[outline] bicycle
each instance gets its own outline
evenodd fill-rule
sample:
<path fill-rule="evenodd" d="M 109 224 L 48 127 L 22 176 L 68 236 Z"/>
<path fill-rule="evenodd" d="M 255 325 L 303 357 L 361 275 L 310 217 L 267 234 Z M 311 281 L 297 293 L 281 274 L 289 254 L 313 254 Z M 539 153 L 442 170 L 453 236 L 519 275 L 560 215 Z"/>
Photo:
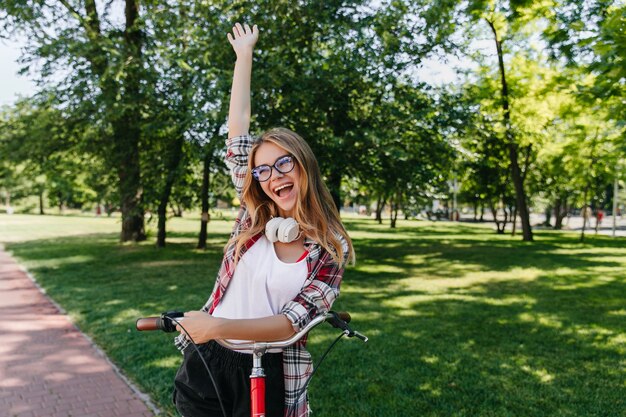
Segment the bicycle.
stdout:
<path fill-rule="evenodd" d="M 241 351 L 252 351 L 253 359 L 253 365 L 250 377 L 251 381 L 250 390 L 251 417 L 265 417 L 265 374 L 262 364 L 262 356 L 271 349 L 284 348 L 297 342 L 315 327 L 323 322 L 327 322 L 334 327 L 343 331 L 321 357 L 313 371 L 296 397 L 298 399 L 303 395 L 310 381 L 326 356 L 335 345 L 343 336 L 356 337 L 364 342 L 369 341 L 366 336 L 350 328 L 348 324 L 352 319 L 347 312 L 330 312 L 317 316 L 312 320 L 299 332 L 285 340 L 269 342 L 260 342 L 256 341 L 246 342 L 232 342 L 224 340 L 214 340 L 219 344 L 229 349 Z M 177 323 L 186 333 L 181 323 L 184 319 L 183 312 L 171 311 L 163 313 L 158 317 L 139 318 L 135 324 L 138 331 L 160 330 L 167 332 L 175 332 Z M 202 355 L 197 351 L 214 385 L 216 385 L 212 375 Z M 224 416 L 226 416 L 226 412 L 218 395 L 218 397 Z M 196 344 L 192 340 L 192 345 L 198 351 Z"/>

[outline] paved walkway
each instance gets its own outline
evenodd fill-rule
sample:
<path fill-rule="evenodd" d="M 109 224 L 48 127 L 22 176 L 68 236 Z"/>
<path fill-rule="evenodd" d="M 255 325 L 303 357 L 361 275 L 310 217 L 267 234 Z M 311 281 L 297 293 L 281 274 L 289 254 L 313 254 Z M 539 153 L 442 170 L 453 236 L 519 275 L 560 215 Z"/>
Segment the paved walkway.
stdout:
<path fill-rule="evenodd" d="M 15 261 L 0 248 L 0 417 L 151 417 L 155 415 L 139 397 L 139 393 L 129 387 L 103 355 L 71 323 L 39 289 Z"/>

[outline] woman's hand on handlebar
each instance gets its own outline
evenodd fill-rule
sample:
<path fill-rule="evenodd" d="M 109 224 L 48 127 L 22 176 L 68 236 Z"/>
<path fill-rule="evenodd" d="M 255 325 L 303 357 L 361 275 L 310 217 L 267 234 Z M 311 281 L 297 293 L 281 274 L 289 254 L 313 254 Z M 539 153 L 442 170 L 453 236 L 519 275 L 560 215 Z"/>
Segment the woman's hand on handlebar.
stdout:
<path fill-rule="evenodd" d="M 222 323 L 223 319 L 214 317 L 202 311 L 190 311 L 184 313 L 184 318 L 181 322 L 187 332 L 189 337 L 197 344 L 205 343 L 213 339 L 219 338 L 217 333 L 219 327 Z M 176 330 L 184 334 L 186 333 L 177 324 Z"/>

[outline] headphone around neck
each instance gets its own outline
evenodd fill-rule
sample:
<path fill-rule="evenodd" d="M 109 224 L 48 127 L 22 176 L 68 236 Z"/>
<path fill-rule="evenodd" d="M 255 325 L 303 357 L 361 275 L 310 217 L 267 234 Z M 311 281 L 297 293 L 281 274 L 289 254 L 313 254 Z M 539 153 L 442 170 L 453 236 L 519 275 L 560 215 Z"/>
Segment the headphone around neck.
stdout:
<path fill-rule="evenodd" d="M 265 234 L 268 240 L 273 243 L 277 241 L 284 243 L 289 243 L 299 238 L 300 234 L 298 223 L 292 218 L 273 217 L 266 225 Z"/>

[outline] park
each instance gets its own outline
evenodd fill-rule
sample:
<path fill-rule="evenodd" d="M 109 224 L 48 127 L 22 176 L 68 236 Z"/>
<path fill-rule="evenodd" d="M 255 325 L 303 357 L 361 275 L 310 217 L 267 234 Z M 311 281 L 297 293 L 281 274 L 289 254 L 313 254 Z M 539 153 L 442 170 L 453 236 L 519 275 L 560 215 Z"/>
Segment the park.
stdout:
<path fill-rule="evenodd" d="M 183 359 L 170 334 L 136 331 L 135 320 L 171 310 L 199 310 L 210 296 L 243 209 L 251 204 L 233 185 L 229 173 L 234 120 L 231 101 L 241 57 L 229 34 L 238 34 L 234 22 L 244 22 L 240 36 L 253 36 L 248 24 L 260 27 L 252 66 L 250 131 L 257 136 L 273 126 L 298 131 L 314 152 L 333 212 L 337 212 L 354 248 L 356 262 L 346 264 L 334 310 L 350 312 L 353 327 L 370 338 L 367 343 L 344 338 L 327 357 L 308 387 L 313 416 L 522 416 L 624 416 L 626 412 L 626 168 L 625 54 L 626 4 L 622 1 L 285 1 L 229 2 L 98 0 L 41 2 L 8 0 L 0 8 L 0 39 L 22 38 L 21 73 L 37 81 L 37 91 L 0 107 L 0 311 L 4 317 L 0 386 L 8 417 L 180 416 L 172 401 L 173 381 Z M 310 333 L 307 347 L 316 363 L 337 335 L 336 329 L 322 325 Z M 79 393 L 105 368 L 117 385 L 106 394 Z M 266 167 L 270 180 L 295 175 L 272 159 L 253 168 Z M 77 354 L 94 350 L 92 359 Z"/>
<path fill-rule="evenodd" d="M 311 394 L 317 415 L 380 416 L 412 415 L 415 409 L 422 415 L 489 416 L 622 415 L 625 406 L 623 380 L 626 247 L 623 240 L 595 234 L 583 245 L 572 232 L 546 231 L 537 234 L 537 241 L 530 245 L 507 235 L 496 235 L 491 227 L 466 223 L 400 221 L 396 231 L 368 219 L 350 218 L 347 226 L 356 243 L 357 265 L 348 268 L 336 308 L 350 312 L 356 325 L 371 338 L 366 346 L 349 339 L 338 345 L 312 383 Z M 214 242 L 207 251 L 194 250 L 197 220 L 174 219 L 172 241 L 165 251 L 156 248 L 153 240 L 136 246 L 118 245 L 119 220 L 46 216 L 21 216 L 13 221 L 2 215 L 0 224 L 12 241 L 7 247 L 28 267 L 51 297 L 62 305 L 80 328 L 87 332 L 128 375 L 170 413 L 171 380 L 181 357 L 165 334 L 140 334 L 133 329 L 135 319 L 175 308 L 201 306 L 212 286 L 231 221 L 212 220 L 208 241 Z M 331 330 L 322 328 L 312 333 L 311 350 L 317 356 L 334 336 Z M 71 226 L 76 236 L 62 235 Z"/>

